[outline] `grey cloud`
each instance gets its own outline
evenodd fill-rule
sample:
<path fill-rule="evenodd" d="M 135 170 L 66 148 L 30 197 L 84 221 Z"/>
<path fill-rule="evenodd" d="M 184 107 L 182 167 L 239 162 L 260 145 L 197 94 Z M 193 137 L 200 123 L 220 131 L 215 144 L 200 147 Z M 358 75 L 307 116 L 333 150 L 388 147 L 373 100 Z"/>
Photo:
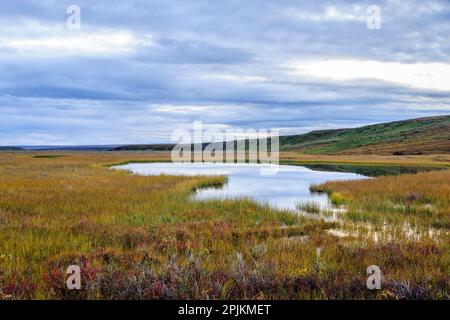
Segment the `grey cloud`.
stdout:
<path fill-rule="evenodd" d="M 179 125 L 200 119 L 210 124 L 223 124 L 231 127 L 256 128 L 282 127 L 289 133 L 306 131 L 310 129 L 344 127 L 422 116 L 449 113 L 450 92 L 414 89 L 398 85 L 373 81 L 336 82 L 288 76 L 282 65 L 290 60 L 341 58 L 413 63 L 420 62 L 450 62 L 448 35 L 450 31 L 450 8 L 447 1 L 375 1 L 382 9 L 382 30 L 370 31 L 359 17 L 344 19 L 320 19 L 331 5 L 346 14 L 364 14 L 364 8 L 374 1 L 331 1 L 325 2 L 288 0 L 275 2 L 258 0 L 238 1 L 176 0 L 126 1 L 75 1 L 82 9 L 82 33 L 127 31 L 139 40 L 151 37 L 152 45 L 137 44 L 133 51 L 109 56 L 70 55 L 34 56 L 30 54 L 16 54 L 13 48 L 1 46 L 1 39 L 39 38 L 52 35 L 28 29 L 31 22 L 37 22 L 64 37 L 69 33 L 65 29 L 66 7 L 74 1 L 27 1 L 13 2 L 0 1 L 0 22 L 3 27 L 0 37 L 0 144 L 40 144 L 69 143 L 73 144 L 162 142 L 168 140 L 171 131 Z M 177 108 L 190 105 L 199 107 L 188 112 L 176 113 Z M 355 4 L 363 9 L 355 13 Z"/>

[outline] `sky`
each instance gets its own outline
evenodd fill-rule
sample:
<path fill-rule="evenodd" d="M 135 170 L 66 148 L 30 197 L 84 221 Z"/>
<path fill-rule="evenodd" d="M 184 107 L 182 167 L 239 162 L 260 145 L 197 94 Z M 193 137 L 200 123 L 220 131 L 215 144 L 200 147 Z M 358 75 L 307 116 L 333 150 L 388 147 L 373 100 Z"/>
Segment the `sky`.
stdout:
<path fill-rule="evenodd" d="M 172 131 L 191 127 L 194 121 L 203 121 L 203 127 L 221 130 L 232 129 L 280 129 L 282 134 L 304 133 L 312 130 L 348 127 L 426 116 L 450 114 L 450 1 L 312 1 L 290 0 L 269 1 L 257 0 L 137 0 L 127 1 L 105 0 L 0 0 L 0 145 L 86 145 L 170 142 Z M 80 9 L 79 29 L 76 12 L 73 5 Z M 371 9 L 374 4 L 379 10 L 379 15 Z M 379 17 L 376 27 L 370 22 Z"/>

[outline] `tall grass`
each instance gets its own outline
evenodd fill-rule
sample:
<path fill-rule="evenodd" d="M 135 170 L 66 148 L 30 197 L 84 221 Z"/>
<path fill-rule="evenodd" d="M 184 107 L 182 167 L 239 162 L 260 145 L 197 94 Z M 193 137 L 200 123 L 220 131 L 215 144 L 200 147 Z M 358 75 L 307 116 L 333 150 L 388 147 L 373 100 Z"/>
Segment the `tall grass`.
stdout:
<path fill-rule="evenodd" d="M 439 243 L 428 237 L 411 243 L 406 237 L 394 243 L 336 237 L 324 231 L 337 226 L 320 220 L 314 220 L 262 206 L 248 199 L 199 202 L 191 201 L 189 195 L 196 188 L 224 183 L 224 177 L 205 177 L 139 176 L 106 168 L 106 164 L 134 161 L 152 161 L 169 160 L 164 153 L 87 153 L 68 152 L 62 157 L 33 157 L 39 153 L 0 153 L 0 299 L 101 299 L 243 299 L 394 298 L 448 298 L 449 242 L 444 233 Z M 448 173 L 439 172 L 407 177 L 393 177 L 357 182 L 330 183 L 325 187 L 342 195 L 349 205 L 349 214 L 361 214 L 369 220 L 378 215 L 392 215 L 394 221 L 415 220 L 424 227 L 433 226 L 448 230 Z M 386 279 L 381 291 L 373 292 L 366 289 L 366 268 L 372 264 L 380 265 Z M 66 268 L 72 264 L 79 264 L 82 270 L 82 291 L 68 291 L 65 286 Z M 406 211 L 388 211 L 399 204 L 411 207 Z"/>
<path fill-rule="evenodd" d="M 448 230 L 450 226 L 450 170 L 387 177 L 355 181 L 329 182 L 314 188 L 325 190 L 331 195 L 332 200 L 339 202 L 346 202 L 348 206 L 348 218 L 356 219 L 380 223 L 384 222 L 401 224 L 406 221 L 416 226 L 427 228 L 433 227 Z"/>

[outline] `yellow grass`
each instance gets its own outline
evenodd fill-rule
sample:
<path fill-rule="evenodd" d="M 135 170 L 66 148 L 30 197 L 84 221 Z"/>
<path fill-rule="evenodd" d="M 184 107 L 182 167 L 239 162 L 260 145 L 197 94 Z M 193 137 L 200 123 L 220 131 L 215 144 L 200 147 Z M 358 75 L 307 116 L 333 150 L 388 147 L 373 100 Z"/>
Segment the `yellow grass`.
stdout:
<path fill-rule="evenodd" d="M 355 219 L 369 220 L 373 222 L 403 223 L 407 222 L 416 226 L 450 229 L 450 170 L 397 176 L 346 182 L 330 182 L 323 184 L 321 188 L 330 191 L 332 199 L 339 198 L 343 202 L 349 202 L 348 215 Z"/>
<path fill-rule="evenodd" d="M 395 242 L 378 242 L 358 236 L 338 237 L 326 232 L 337 224 L 303 218 L 289 212 L 282 212 L 258 205 L 249 200 L 194 202 L 189 199 L 190 192 L 198 187 L 223 182 L 222 177 L 174 177 L 168 176 L 144 177 L 110 169 L 104 165 L 132 161 L 169 161 L 168 153 L 89 153 L 75 152 L 57 153 L 63 157 L 33 157 L 44 153 L 21 152 L 17 153 L 0 153 L 0 299 L 98 298 L 115 299 L 179 298 L 285 298 L 289 299 L 344 298 L 446 298 L 449 282 L 448 270 L 449 252 L 448 238 L 443 235 L 412 241 L 400 235 Z M 361 210 L 360 204 L 369 201 L 374 206 L 381 200 L 389 199 L 394 204 L 402 204 L 406 196 L 417 193 L 438 212 L 420 220 L 421 226 L 434 226 L 448 231 L 448 171 L 405 177 L 389 177 L 352 184 L 328 185 L 350 201 L 351 210 Z M 360 158 L 352 156 L 347 161 L 387 162 L 421 164 L 448 164 L 446 156 L 411 158 Z M 374 292 L 365 289 L 367 265 L 379 264 L 387 278 L 382 291 Z M 83 291 L 69 291 L 65 286 L 65 270 L 71 263 L 82 266 Z M 291 161 L 344 161 L 343 157 L 316 157 L 288 154 L 283 159 Z M 384 215 L 383 211 L 369 211 L 367 222 L 375 214 Z M 393 222 L 405 216 L 402 212 Z M 405 289 L 404 282 L 410 285 Z"/>

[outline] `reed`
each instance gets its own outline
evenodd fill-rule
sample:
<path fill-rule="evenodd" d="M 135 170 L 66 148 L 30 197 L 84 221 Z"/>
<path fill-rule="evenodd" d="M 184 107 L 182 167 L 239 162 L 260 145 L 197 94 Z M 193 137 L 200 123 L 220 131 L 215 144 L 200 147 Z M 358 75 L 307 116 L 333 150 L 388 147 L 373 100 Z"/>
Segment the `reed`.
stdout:
<path fill-rule="evenodd" d="M 341 195 L 349 207 L 347 215 L 348 225 L 341 226 L 318 219 L 309 219 L 290 212 L 259 205 L 249 199 L 197 202 L 191 201 L 189 195 L 196 188 L 224 183 L 224 177 L 205 177 L 139 176 L 107 168 L 109 164 L 138 161 L 168 161 L 166 153 L 124 152 L 59 152 L 57 156 L 34 157 L 41 153 L 23 152 L 0 153 L 0 299 L 321 299 L 448 299 L 450 249 L 448 240 L 449 172 L 426 173 L 409 176 L 388 177 L 352 182 L 326 183 L 325 188 Z M 437 228 L 445 232 L 412 240 L 395 228 L 395 240 L 378 241 L 362 236 L 339 237 L 325 231 L 338 227 L 349 228 L 358 215 L 381 230 L 382 221 L 387 220 L 395 226 L 407 221 L 425 228 Z M 386 280 L 381 291 L 372 292 L 366 289 L 366 268 L 373 264 L 380 265 Z M 70 292 L 65 286 L 66 268 L 73 264 L 81 265 L 83 290 Z"/>

